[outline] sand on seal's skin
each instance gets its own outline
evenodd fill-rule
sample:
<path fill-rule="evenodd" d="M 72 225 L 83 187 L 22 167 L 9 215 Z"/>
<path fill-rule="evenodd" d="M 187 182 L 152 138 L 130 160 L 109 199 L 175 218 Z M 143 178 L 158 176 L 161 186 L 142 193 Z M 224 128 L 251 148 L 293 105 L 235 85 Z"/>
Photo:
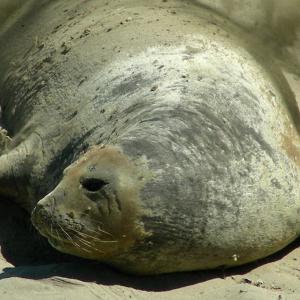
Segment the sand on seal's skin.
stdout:
<path fill-rule="evenodd" d="M 81 262 L 49 263 L 34 265 L 35 248 L 32 244 L 32 232 L 20 231 L 22 220 L 22 213 L 11 207 L 6 202 L 0 205 L 0 247 L 2 254 L 0 258 L 0 300 L 31 299 L 55 300 L 66 299 L 81 300 L 90 299 L 120 300 L 177 299 L 198 299 L 211 300 L 215 299 L 268 300 L 300 300 L 300 243 L 299 239 L 291 246 L 266 260 L 243 267 L 230 270 L 219 270 L 211 272 L 199 272 L 183 274 L 176 274 L 147 278 L 139 278 L 121 274 L 104 266 Z M 281 28 L 276 40 L 268 40 L 278 50 L 278 63 L 282 64 L 284 72 L 300 106 L 300 78 L 295 72 L 295 66 L 300 59 L 300 31 L 295 16 L 299 16 L 300 23 L 300 1 L 296 0 L 285 1 L 265 0 L 265 7 L 274 8 L 273 15 L 269 10 L 267 16 L 273 16 L 267 27 L 272 31 Z M 240 0 L 228 1 L 224 7 L 225 0 L 214 1 L 194 0 L 199 2 L 214 3 L 215 7 L 221 14 L 229 14 L 237 23 L 242 21 L 241 26 L 249 26 L 249 18 L 240 18 L 241 14 L 236 8 L 239 2 L 246 3 L 251 1 Z M 13 11 L 23 0 L 0 0 L 0 26 L 7 19 L 5 13 Z M 31 266 L 25 259 L 17 258 L 18 254 L 23 257 L 31 253 Z M 22 242 L 15 244 L 13 243 L 22 237 Z M 60 260 L 56 257 L 53 261 Z"/>

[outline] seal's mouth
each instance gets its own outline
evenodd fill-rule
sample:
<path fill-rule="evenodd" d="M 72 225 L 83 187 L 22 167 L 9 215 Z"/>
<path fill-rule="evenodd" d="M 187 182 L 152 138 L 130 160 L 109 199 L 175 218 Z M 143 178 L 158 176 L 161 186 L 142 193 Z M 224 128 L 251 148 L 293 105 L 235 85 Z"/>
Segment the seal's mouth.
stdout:
<path fill-rule="evenodd" d="M 31 218 L 32 223 L 37 230 L 44 236 L 48 238 L 48 237 L 52 237 L 61 236 L 68 238 L 69 236 L 73 236 L 75 232 L 80 232 L 84 226 L 80 222 L 76 222 L 72 219 L 57 213 L 53 210 L 49 210 L 42 205 L 38 204 L 35 208 L 32 213 Z"/>
<path fill-rule="evenodd" d="M 62 252 L 73 255 L 89 259 L 100 260 L 114 256 L 119 246 L 119 241 L 111 239 L 104 239 L 93 237 L 93 236 L 82 231 L 72 235 L 66 231 L 69 229 L 61 227 L 60 231 L 56 230 L 50 231 L 48 230 L 40 231 L 48 240 L 49 244 L 56 249 Z"/>
<path fill-rule="evenodd" d="M 64 246 L 70 246 L 74 244 L 71 241 L 62 239 L 62 238 L 57 237 L 52 235 L 50 237 L 49 235 L 47 236 L 45 234 L 45 237 L 47 237 L 48 241 L 53 247 L 59 250 Z"/>
<path fill-rule="evenodd" d="M 73 220 L 73 219 L 66 216 L 62 217 L 61 215 L 57 216 L 54 212 L 47 209 L 44 205 L 38 204 L 32 213 L 31 219 L 34 226 L 39 232 L 43 236 L 48 240 L 49 244 L 59 251 L 69 254 L 85 258 L 100 260 L 105 257 L 110 257 L 114 255 L 118 249 L 120 245 L 119 241 L 114 239 L 112 235 L 102 230 L 98 232 L 94 230 L 90 230 L 82 224 Z"/>

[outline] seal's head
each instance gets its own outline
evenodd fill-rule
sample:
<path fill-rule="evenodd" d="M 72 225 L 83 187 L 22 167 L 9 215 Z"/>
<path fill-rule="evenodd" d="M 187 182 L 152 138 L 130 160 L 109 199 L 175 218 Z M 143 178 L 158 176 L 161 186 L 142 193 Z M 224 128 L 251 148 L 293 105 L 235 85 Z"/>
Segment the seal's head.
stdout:
<path fill-rule="evenodd" d="M 140 208 L 138 203 L 139 190 L 143 184 L 143 178 L 135 163 L 130 161 L 118 148 L 110 146 L 102 147 L 97 146 L 92 148 L 77 161 L 66 169 L 62 180 L 55 189 L 38 203 L 32 214 L 32 222 L 42 235 L 47 237 L 51 245 L 61 251 L 82 257 L 100 260 L 107 260 L 111 257 L 118 257 L 119 253 L 124 253 L 135 244 L 137 240 L 142 239 L 144 234 L 142 227 L 139 223 Z"/>

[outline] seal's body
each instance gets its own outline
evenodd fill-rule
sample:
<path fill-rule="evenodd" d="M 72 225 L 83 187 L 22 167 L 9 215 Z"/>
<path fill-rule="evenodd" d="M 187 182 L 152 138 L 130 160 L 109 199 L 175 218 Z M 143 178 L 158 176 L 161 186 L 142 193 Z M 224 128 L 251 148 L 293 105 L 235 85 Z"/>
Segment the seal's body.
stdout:
<path fill-rule="evenodd" d="M 35 9 L 1 35 L 1 52 L 0 90 L 3 124 L 10 138 L 3 133 L 3 153 L 0 159 L 0 189 L 3 195 L 13 197 L 31 213 L 33 223 L 54 247 L 64 252 L 105 262 L 116 266 L 128 272 L 150 274 L 202 269 L 243 264 L 268 255 L 282 248 L 300 234 L 300 192 L 299 115 L 294 100 L 278 70 L 269 68 L 268 59 L 263 58 L 244 41 L 245 35 L 228 22 L 190 3 L 130 0 L 107 3 L 103 1 L 60 1 L 38 4 Z"/>

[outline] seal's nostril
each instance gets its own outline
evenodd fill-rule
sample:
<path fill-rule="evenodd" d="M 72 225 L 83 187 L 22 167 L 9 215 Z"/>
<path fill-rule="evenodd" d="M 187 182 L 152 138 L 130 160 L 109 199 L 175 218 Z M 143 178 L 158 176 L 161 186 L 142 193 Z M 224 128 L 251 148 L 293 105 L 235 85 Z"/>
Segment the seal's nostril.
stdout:
<path fill-rule="evenodd" d="M 81 180 L 81 184 L 83 188 L 90 192 L 94 192 L 98 191 L 103 187 L 108 184 L 106 181 L 100 179 L 94 178 L 86 178 Z"/>
<path fill-rule="evenodd" d="M 31 215 L 31 220 L 34 226 L 38 228 L 40 224 L 44 222 L 49 219 L 49 213 L 45 207 L 41 204 L 38 203 L 34 209 Z"/>

